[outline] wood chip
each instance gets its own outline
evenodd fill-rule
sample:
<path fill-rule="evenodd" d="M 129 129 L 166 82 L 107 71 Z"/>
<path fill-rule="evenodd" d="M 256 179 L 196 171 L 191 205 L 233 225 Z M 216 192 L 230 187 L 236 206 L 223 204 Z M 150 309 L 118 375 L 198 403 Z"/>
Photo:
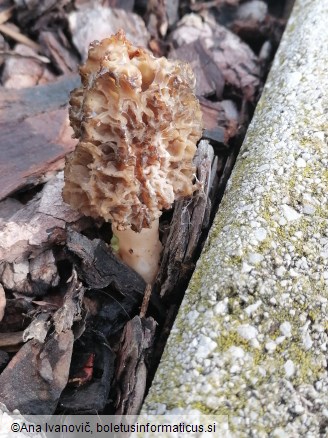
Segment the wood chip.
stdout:
<path fill-rule="evenodd" d="M 147 2 L 147 8 L 146 19 L 147 27 L 152 37 L 156 39 L 160 38 L 164 38 L 170 25 L 177 21 L 178 6 L 178 2 L 170 0 L 162 1 L 151 0 Z M 169 23 L 169 8 L 171 13 L 170 19 L 171 23 Z M 172 18 L 176 14 L 176 18 L 172 23 Z"/>
<path fill-rule="evenodd" d="M 75 353 L 72 358 L 70 384 L 65 389 L 59 401 L 59 408 L 67 414 L 70 413 L 88 414 L 103 413 L 106 406 L 111 395 L 112 383 L 115 370 L 115 361 L 116 357 L 115 353 L 111 350 L 105 337 L 98 333 L 92 332 L 84 334 L 81 340 L 77 341 L 75 345 Z M 85 357 L 95 357 L 94 361 L 93 368 L 85 371 L 94 373 L 88 384 L 83 384 L 83 378 L 82 383 L 78 376 L 83 374 L 85 370 L 81 369 L 81 364 L 85 363 Z M 83 385 L 77 387 L 74 384 L 74 375 L 76 384 L 81 383 Z"/>
<path fill-rule="evenodd" d="M 67 239 L 67 248 L 80 259 L 80 263 L 76 264 L 79 274 L 90 288 L 97 289 L 102 289 L 112 284 L 122 295 L 133 295 L 138 294 L 142 300 L 144 293 L 146 284 L 142 277 L 122 262 L 102 240 L 98 239 L 91 240 L 79 233 L 69 229 Z"/>
<path fill-rule="evenodd" d="M 9 88 L 15 88 L 15 89 L 31 87 L 38 84 L 40 80 L 44 75 L 45 65 L 35 58 L 38 56 L 32 48 L 22 44 L 17 44 L 13 52 L 21 56 L 14 56 L 6 57 L 2 76 L 2 80 L 4 87 Z"/>
<path fill-rule="evenodd" d="M 29 265 L 29 272 L 31 280 L 35 285 L 37 284 L 42 291 L 46 291 L 58 285 L 59 281 L 59 277 L 55 259 L 52 249 L 50 249 L 43 252 L 35 258 L 30 260 Z"/>
<path fill-rule="evenodd" d="M 118 390 L 117 395 L 116 407 L 117 407 L 115 415 L 135 415 L 139 413 L 145 393 L 147 374 L 147 369 L 145 361 L 147 353 L 153 342 L 156 327 L 156 323 L 153 318 L 142 319 L 138 315 L 126 324 L 120 343 L 121 345 L 119 350 L 116 377 L 116 386 Z"/>
<path fill-rule="evenodd" d="M 195 259 L 195 252 L 199 243 L 202 231 L 208 227 L 209 213 L 211 206 L 209 201 L 210 181 L 212 168 L 212 164 L 214 157 L 214 151 L 213 149 L 206 140 L 201 140 L 198 145 L 197 153 L 194 160 L 197 171 L 197 179 L 201 185 L 193 200 L 193 210 L 191 219 L 192 223 L 188 243 L 184 257 L 184 263 L 187 264 L 192 263 Z"/>
<path fill-rule="evenodd" d="M 37 51 L 41 50 L 40 49 L 40 46 L 32 40 L 18 31 L 9 26 L 5 24 L 0 24 L 0 32 L 8 36 L 16 41 L 26 45 Z"/>
<path fill-rule="evenodd" d="M 51 324 L 50 318 L 51 316 L 50 312 L 43 312 L 36 315 L 29 326 L 25 330 L 23 334 L 23 341 L 26 342 L 31 339 L 36 340 L 41 343 L 44 343 L 47 335 L 50 328 Z"/>
<path fill-rule="evenodd" d="M 3 370 L 8 363 L 10 359 L 10 357 L 8 353 L 3 350 L 0 349 L 0 373 Z"/>
<path fill-rule="evenodd" d="M 12 347 L 17 346 L 23 343 L 23 331 L 19 331 L 21 332 L 5 333 L 0 333 L 0 348 L 2 348 L 6 350 L 8 347 Z"/>
<path fill-rule="evenodd" d="M 68 101 L 69 93 L 79 82 L 78 76 L 66 76 L 53 83 L 21 90 L 0 90 L 0 129 L 1 133 L 0 146 L 1 151 L 0 162 L 0 200 L 28 184 L 29 186 L 37 184 L 48 179 L 52 172 L 63 168 L 65 155 L 74 149 L 76 141 L 71 138 L 72 131 L 69 126 L 67 110 L 64 109 Z"/>
<path fill-rule="evenodd" d="M 53 288 L 59 284 L 59 277 L 57 268 L 52 250 L 46 250 L 34 258 L 30 254 L 30 260 L 23 260 L 20 262 L 15 262 L 11 263 L 4 260 L 2 262 L 2 271 L 0 278 L 3 285 L 10 291 L 28 296 L 40 297 L 44 295 Z M 0 230 L 0 235 L 2 234 Z"/>
<path fill-rule="evenodd" d="M 67 246 L 70 252 L 76 256 L 73 258 L 79 276 L 91 290 L 87 295 L 85 302 L 86 307 L 93 314 L 92 323 L 93 328 L 103 333 L 107 336 L 116 332 L 123 327 L 126 322 L 139 312 L 146 288 L 146 284 L 142 277 L 121 261 L 117 257 L 105 243 L 99 239 L 90 240 L 81 234 L 72 230 L 68 230 Z M 150 295 L 151 306 L 161 313 L 163 309 L 156 295 Z"/>
<path fill-rule="evenodd" d="M 284 20 L 278 19 L 268 14 L 262 21 L 260 17 L 258 18 L 250 16 L 248 19 L 244 18 L 234 20 L 229 26 L 231 30 L 243 40 L 246 42 L 257 52 L 265 40 L 270 40 L 276 49 L 280 40 L 286 23 Z"/>
<path fill-rule="evenodd" d="M 215 7 L 219 8 L 223 6 L 237 6 L 240 0 L 209 0 L 211 1 L 202 2 L 198 2 L 194 4 L 191 5 L 191 10 L 195 12 L 197 12 Z"/>
<path fill-rule="evenodd" d="M 0 344 L 9 345 L 33 338 L 26 343 L 13 358 L 0 376 L 0 398 L 9 410 L 19 409 L 22 414 L 49 414 L 54 413 L 61 393 L 67 384 L 73 348 L 74 336 L 72 329 L 74 322 L 81 319 L 81 303 L 84 291 L 83 287 L 77 279 L 77 274 L 73 272 L 70 284 L 65 295 L 63 306 L 52 315 L 41 313 L 23 333 L 0 335 Z M 48 334 L 50 327 L 54 329 Z"/>
<path fill-rule="evenodd" d="M 60 29 L 56 33 L 48 31 L 41 31 L 40 33 L 39 40 L 46 53 L 52 60 L 53 64 L 56 68 L 61 74 L 65 74 L 77 71 L 78 60 L 74 55 L 70 49 L 66 38 L 64 34 Z"/>
<path fill-rule="evenodd" d="M 56 311 L 52 318 L 54 325 L 55 332 L 59 334 L 59 333 L 64 332 L 70 329 L 75 321 L 79 321 L 81 318 L 82 305 L 82 301 L 84 293 L 84 288 L 82 284 L 78 279 L 74 269 L 71 277 L 68 290 L 65 295 L 63 306 Z"/>
<path fill-rule="evenodd" d="M 68 17 L 69 21 L 69 25 L 75 47 L 77 48 L 83 60 L 85 60 L 87 56 L 89 45 L 93 40 L 100 40 L 116 33 L 121 28 L 125 29 L 127 38 L 135 44 L 146 47 L 149 39 L 149 35 L 141 17 L 133 13 L 124 11 L 120 9 L 108 8 L 97 5 L 90 8 L 84 8 L 78 11 L 71 12 Z"/>
<path fill-rule="evenodd" d="M 33 259 L 51 247 L 54 243 L 63 244 L 65 240 L 65 228 L 68 223 L 76 223 L 81 216 L 78 212 L 72 210 L 68 205 L 64 203 L 61 196 L 61 192 L 63 185 L 63 173 L 61 173 L 46 184 L 42 191 L 23 207 L 19 209 L 8 219 L 4 221 L 0 221 L 0 259 L 2 264 L 6 263 L 10 264 L 14 269 L 16 264 L 25 263 L 29 264 Z M 62 240 L 57 239 L 59 238 L 57 230 L 63 230 Z M 18 268 L 13 271 L 22 272 L 23 268 L 22 265 L 19 271 Z M 0 278 L 5 274 L 0 270 Z M 28 266 L 26 271 L 30 272 Z"/>
<path fill-rule="evenodd" d="M 0 12 L 0 25 L 4 23 L 10 19 L 12 17 L 13 13 L 14 7 L 12 6 Z"/>
<path fill-rule="evenodd" d="M 71 90 L 80 85 L 80 79 L 78 75 L 64 75 L 55 82 L 47 85 L 34 87 L 21 91 L 11 91 L 0 89 L 0 123 L 9 123 L 10 121 L 17 120 L 17 123 L 27 118 L 43 113 L 54 111 L 64 107 L 67 103 L 69 98 L 69 94 Z"/>
<path fill-rule="evenodd" d="M 215 142 L 227 145 L 230 139 L 236 137 L 240 121 L 240 116 L 235 103 L 230 100 L 224 100 L 220 102 L 212 102 L 203 98 L 199 98 L 203 117 L 203 123 L 206 131 L 216 131 L 216 136 L 220 135 L 222 139 L 216 137 Z M 207 134 L 205 132 L 204 138 L 209 140 L 212 138 Z"/>
<path fill-rule="evenodd" d="M 247 44 L 244 43 L 240 38 L 224 27 L 218 24 L 210 13 L 204 13 L 202 17 L 195 14 L 185 15 L 172 32 L 170 37 L 175 47 L 180 47 L 200 39 L 204 42 L 206 48 L 211 52 L 213 60 L 219 69 L 225 80 L 225 86 L 229 88 L 225 92 L 230 91 L 231 95 L 241 97 L 248 101 L 254 102 L 256 98 L 260 83 L 260 64 L 257 57 Z"/>
<path fill-rule="evenodd" d="M 40 1 L 32 0 L 14 0 L 17 7 L 17 17 L 19 22 L 22 26 L 27 27 L 31 26 L 31 22 L 38 20 L 44 16 L 48 15 L 55 9 L 60 10 L 66 3 L 67 5 L 67 0 L 44 0 Z"/>
<path fill-rule="evenodd" d="M 35 53 L 27 55 L 28 54 L 24 54 L 18 53 L 12 50 L 0 50 L 0 57 L 7 58 L 12 58 L 12 57 L 16 58 L 31 59 L 39 61 L 41 63 L 49 64 L 51 62 L 50 59 L 45 56 L 42 56 Z"/>
<path fill-rule="evenodd" d="M 187 62 L 192 66 L 196 79 L 196 96 L 216 96 L 217 99 L 221 99 L 224 87 L 224 78 L 219 68 L 215 62 L 211 53 L 207 50 L 202 41 L 199 39 L 189 44 L 186 44 L 170 52 L 170 58 L 175 59 L 183 60 Z"/>
<path fill-rule="evenodd" d="M 6 303 L 6 299 L 5 292 L 2 285 L 0 283 L 0 321 L 2 320 L 5 312 Z"/>
<path fill-rule="evenodd" d="M 4 316 L 0 324 L 0 332 L 4 333 L 11 332 L 16 332 L 23 331 L 29 324 L 31 320 L 29 314 L 35 310 L 31 302 L 21 298 L 17 298 L 13 299 L 8 297 Z"/>
<path fill-rule="evenodd" d="M 9 51 L 9 47 L 8 43 L 4 38 L 2 34 L 0 32 L 0 65 L 1 67 L 6 57 L 5 53 L 8 51 Z"/>
<path fill-rule="evenodd" d="M 52 334 L 47 340 L 45 344 L 32 340 L 27 342 L 19 351 L 9 363 L 0 376 L 0 399 L 10 411 L 17 409 L 23 414 L 49 415 L 55 411 L 60 395 L 67 383 L 73 347 L 74 337 L 72 331 L 71 330 L 57 334 Z"/>
<path fill-rule="evenodd" d="M 159 273 L 155 282 L 160 286 L 160 294 L 167 302 L 175 290 L 182 290 L 186 283 L 189 279 L 193 270 L 201 234 L 203 230 L 208 225 L 210 204 L 208 201 L 208 197 L 211 169 L 214 153 L 212 148 L 207 141 L 202 140 L 199 145 L 194 161 L 197 168 L 197 177 L 199 182 L 200 188 L 194 195 L 192 199 L 183 200 L 176 202 L 172 220 L 170 226 L 170 231 L 163 253 Z"/>

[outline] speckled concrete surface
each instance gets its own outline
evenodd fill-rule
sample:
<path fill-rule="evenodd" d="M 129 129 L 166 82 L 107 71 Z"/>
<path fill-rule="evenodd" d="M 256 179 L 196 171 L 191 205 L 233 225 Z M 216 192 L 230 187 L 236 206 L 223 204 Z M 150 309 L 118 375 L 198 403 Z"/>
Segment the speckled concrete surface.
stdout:
<path fill-rule="evenodd" d="M 168 413 L 177 408 L 229 415 L 232 437 L 328 437 L 328 379 L 327 366 L 328 316 L 328 141 L 328 0 L 297 0 L 262 96 L 208 240 L 188 290 L 155 379 L 143 409 L 147 413 Z"/>

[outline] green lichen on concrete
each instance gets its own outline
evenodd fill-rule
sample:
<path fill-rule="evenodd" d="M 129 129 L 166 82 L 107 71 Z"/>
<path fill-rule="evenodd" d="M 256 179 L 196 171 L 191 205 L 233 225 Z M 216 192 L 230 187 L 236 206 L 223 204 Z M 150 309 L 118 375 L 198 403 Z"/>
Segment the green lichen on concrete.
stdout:
<path fill-rule="evenodd" d="M 328 171 L 326 168 L 322 173 L 322 178 L 323 182 L 325 182 L 328 186 Z M 327 128 L 327 133 L 328 131 L 328 126 Z"/>
<path fill-rule="evenodd" d="M 320 379 L 320 377 L 325 370 L 325 366 L 316 363 L 312 351 L 306 351 L 299 346 L 299 343 L 294 342 L 290 344 L 288 351 L 288 359 L 291 359 L 297 366 L 297 372 L 295 376 L 292 380 L 293 384 L 297 386 L 306 383 L 313 383 Z"/>
<path fill-rule="evenodd" d="M 239 346 L 248 351 L 251 349 L 249 342 L 241 337 L 236 331 L 231 331 L 227 333 L 223 333 L 218 337 L 216 338 L 217 346 L 217 351 L 222 353 L 225 352 L 234 346 Z"/>
<path fill-rule="evenodd" d="M 215 409 L 210 408 L 203 403 L 198 401 L 199 402 L 194 402 L 191 404 L 191 408 L 197 410 L 203 414 L 208 415 L 228 415 L 228 414 L 225 410 L 224 413 L 220 412 L 219 412 Z"/>
<path fill-rule="evenodd" d="M 315 210 L 315 214 L 320 217 L 324 219 L 328 219 L 328 210 L 327 205 L 318 205 Z M 324 231 L 325 228 L 327 228 L 327 223 L 323 222 L 321 222 L 321 224 L 320 231 Z"/>

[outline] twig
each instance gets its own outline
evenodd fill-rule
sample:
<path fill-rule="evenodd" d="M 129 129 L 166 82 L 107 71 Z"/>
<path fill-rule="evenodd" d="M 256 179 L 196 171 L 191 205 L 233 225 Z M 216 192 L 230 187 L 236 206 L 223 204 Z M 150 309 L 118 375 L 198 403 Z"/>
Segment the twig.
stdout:
<path fill-rule="evenodd" d="M 13 6 L 9 8 L 0 12 L 0 24 L 2 24 L 9 20 L 11 18 L 14 7 Z"/>
<path fill-rule="evenodd" d="M 36 55 L 26 55 L 18 53 L 14 51 L 9 51 L 11 50 L 6 51 L 0 50 L 0 58 L 1 56 L 8 57 L 25 58 L 32 59 L 38 61 L 42 63 L 50 63 L 51 61 L 47 57 L 35 54 Z"/>
<path fill-rule="evenodd" d="M 145 292 L 142 303 L 140 311 L 140 318 L 144 318 L 147 312 L 152 291 L 152 287 L 151 284 L 148 283 L 146 287 Z"/>
<path fill-rule="evenodd" d="M 35 50 L 38 51 L 40 50 L 40 46 L 29 38 L 17 31 L 9 27 L 8 25 L 4 24 L 0 24 L 0 32 L 4 33 L 5 34 L 15 40 L 30 47 Z"/>
<path fill-rule="evenodd" d="M 191 10 L 195 12 L 198 12 L 203 10 L 207 10 L 213 7 L 220 7 L 226 5 L 234 6 L 238 5 L 239 1 L 240 0 L 214 0 L 204 3 L 205 2 L 195 4 L 191 6 Z"/>

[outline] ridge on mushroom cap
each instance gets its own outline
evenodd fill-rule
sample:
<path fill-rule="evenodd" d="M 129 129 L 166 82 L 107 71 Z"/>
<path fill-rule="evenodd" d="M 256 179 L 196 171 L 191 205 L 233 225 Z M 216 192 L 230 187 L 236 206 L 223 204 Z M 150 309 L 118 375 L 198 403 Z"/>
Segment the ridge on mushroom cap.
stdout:
<path fill-rule="evenodd" d="M 196 144 L 202 133 L 202 117 L 199 103 L 194 95 L 195 79 L 190 66 L 185 63 L 154 57 L 148 50 L 134 46 L 126 39 L 123 30 L 115 35 L 100 42 L 96 41 L 91 44 L 87 61 L 80 69 L 82 85 L 71 93 L 70 121 L 79 142 L 75 150 L 67 157 L 65 171 L 64 200 L 86 215 L 103 218 L 110 221 L 119 229 L 131 228 L 136 231 L 150 227 L 152 222 L 160 216 L 163 209 L 170 208 L 175 200 L 192 194 L 194 190 L 193 175 L 195 170 L 192 162 L 196 149 Z"/>

